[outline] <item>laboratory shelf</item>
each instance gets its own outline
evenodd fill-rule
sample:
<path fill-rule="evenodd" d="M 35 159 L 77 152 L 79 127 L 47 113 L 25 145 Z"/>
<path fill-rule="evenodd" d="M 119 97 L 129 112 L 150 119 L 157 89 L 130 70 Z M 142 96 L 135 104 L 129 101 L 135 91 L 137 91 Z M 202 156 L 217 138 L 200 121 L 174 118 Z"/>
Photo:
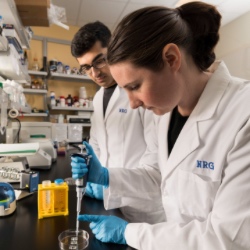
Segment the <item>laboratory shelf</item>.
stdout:
<path fill-rule="evenodd" d="M 93 82 L 89 77 L 82 75 L 65 74 L 61 73 L 50 72 L 49 79 L 59 80 L 63 80 L 66 81 L 64 80 L 77 81 L 89 81 L 90 83 L 94 83 Z"/>
<path fill-rule="evenodd" d="M 91 127 L 91 124 L 89 123 L 65 123 L 68 125 L 79 125 L 83 127 Z"/>
<path fill-rule="evenodd" d="M 32 117 L 46 117 L 49 115 L 46 113 L 31 113 L 27 114 L 23 114 L 19 116 Z"/>
<path fill-rule="evenodd" d="M 22 113 L 31 113 L 31 107 L 27 106 L 19 105 L 21 104 L 17 103 L 11 102 L 8 107 L 8 109 L 15 109 Z"/>
<path fill-rule="evenodd" d="M 24 88 L 23 93 L 28 94 L 47 94 L 48 91 L 45 89 L 25 89 Z"/>
<path fill-rule="evenodd" d="M 86 108 L 70 107 L 66 107 L 54 106 L 50 106 L 50 109 L 53 110 L 58 110 L 73 111 L 81 111 L 92 112 L 94 111 L 93 108 Z"/>
<path fill-rule="evenodd" d="M 47 72 L 41 71 L 28 70 L 28 72 L 30 75 L 39 76 L 47 76 Z"/>

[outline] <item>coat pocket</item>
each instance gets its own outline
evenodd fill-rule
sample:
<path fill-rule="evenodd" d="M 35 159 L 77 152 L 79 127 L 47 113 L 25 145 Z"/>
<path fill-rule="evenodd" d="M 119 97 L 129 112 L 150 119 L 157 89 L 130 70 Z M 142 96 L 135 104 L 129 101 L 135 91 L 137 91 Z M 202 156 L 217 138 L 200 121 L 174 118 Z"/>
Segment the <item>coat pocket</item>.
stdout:
<path fill-rule="evenodd" d="M 169 196 L 167 200 L 175 203 L 172 207 L 178 208 L 178 212 L 180 217 L 185 218 L 189 217 L 194 218 L 201 220 L 206 219 L 209 213 L 211 212 L 216 194 L 220 184 L 220 181 L 216 181 L 212 180 L 209 176 L 203 176 L 199 175 L 179 169 L 172 178 L 171 176 L 171 181 L 167 181 L 167 196 Z"/>

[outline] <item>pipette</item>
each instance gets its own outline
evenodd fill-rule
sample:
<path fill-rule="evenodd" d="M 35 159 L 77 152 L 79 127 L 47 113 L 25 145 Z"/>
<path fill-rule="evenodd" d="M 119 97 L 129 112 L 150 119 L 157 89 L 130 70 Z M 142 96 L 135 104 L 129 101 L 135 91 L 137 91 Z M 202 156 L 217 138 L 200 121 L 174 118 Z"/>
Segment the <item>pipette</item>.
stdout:
<path fill-rule="evenodd" d="M 76 179 L 75 184 L 76 184 L 77 202 L 77 210 L 76 208 L 77 213 L 76 224 L 76 232 L 78 232 L 79 228 L 79 224 L 78 217 L 80 213 L 81 209 L 81 203 L 83 195 L 84 195 L 87 182 L 87 174 L 86 174 L 82 177 L 84 178 Z M 77 156 L 85 159 L 87 166 L 89 165 L 89 161 L 91 157 L 90 155 L 89 155 L 85 152 L 83 152 L 83 149 L 85 149 L 85 145 L 78 145 L 78 146 L 80 149 L 81 150 L 80 153 L 75 153 L 70 156 L 74 156 L 73 157 Z"/>

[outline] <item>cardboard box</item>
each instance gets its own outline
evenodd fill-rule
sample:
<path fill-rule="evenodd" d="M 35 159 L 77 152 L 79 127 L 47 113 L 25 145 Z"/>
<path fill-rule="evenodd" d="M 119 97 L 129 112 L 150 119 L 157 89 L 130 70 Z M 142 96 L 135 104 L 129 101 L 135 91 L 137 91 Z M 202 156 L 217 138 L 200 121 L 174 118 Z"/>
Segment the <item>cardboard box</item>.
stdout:
<path fill-rule="evenodd" d="M 17 9 L 21 20 L 23 25 L 26 26 L 43 26 L 47 27 L 49 26 L 48 13 L 48 9 L 50 6 L 50 0 L 35 0 L 37 1 L 31 0 L 15 0 Z"/>
<path fill-rule="evenodd" d="M 16 6 L 20 6 L 18 7 L 23 6 L 44 6 L 48 8 L 50 7 L 50 0 L 15 0 Z"/>
<path fill-rule="evenodd" d="M 36 18 L 31 18 L 31 17 L 29 18 L 23 18 L 21 19 L 23 26 L 36 26 L 45 27 L 49 27 L 49 21 L 48 19 L 38 18 L 40 19 Z"/>

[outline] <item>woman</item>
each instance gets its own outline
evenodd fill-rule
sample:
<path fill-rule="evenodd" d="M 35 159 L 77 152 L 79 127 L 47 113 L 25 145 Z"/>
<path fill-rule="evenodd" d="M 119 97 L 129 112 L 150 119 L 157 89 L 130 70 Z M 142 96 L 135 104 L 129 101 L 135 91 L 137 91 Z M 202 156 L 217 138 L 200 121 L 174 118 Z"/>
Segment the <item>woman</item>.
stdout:
<path fill-rule="evenodd" d="M 167 222 L 151 225 L 144 223 L 128 223 L 121 218 L 89 215 L 80 215 L 79 220 L 91 221 L 90 226 L 97 238 L 105 242 L 125 243 L 137 249 L 151 249 L 191 250 L 202 249 L 224 250 L 229 249 L 246 250 L 250 249 L 249 233 L 250 229 L 250 108 L 250 86 L 248 81 L 232 77 L 223 62 L 215 62 L 214 48 L 218 41 L 221 16 L 215 7 L 201 2 L 192 2 L 175 9 L 160 7 L 149 7 L 133 12 L 122 20 L 114 32 L 108 51 L 108 60 L 111 72 L 117 83 L 126 90 L 133 108 L 143 107 L 152 110 L 157 116 L 155 122 L 159 152 L 159 165 L 162 176 L 161 191 Z M 96 162 L 93 150 L 87 145 L 89 152 L 94 156 L 89 168 L 89 181 L 97 182 L 107 186 L 105 193 L 109 200 L 118 207 L 126 205 L 126 197 L 154 193 L 154 186 L 145 169 L 133 179 L 129 172 L 124 173 L 115 169 L 111 169 L 103 175 L 94 176 L 94 171 L 104 172 Z M 77 175 L 87 171 L 85 163 L 75 163 L 73 165 L 73 172 Z M 114 207 L 107 202 L 106 209 Z M 118 179 L 124 181 L 118 185 Z"/>

